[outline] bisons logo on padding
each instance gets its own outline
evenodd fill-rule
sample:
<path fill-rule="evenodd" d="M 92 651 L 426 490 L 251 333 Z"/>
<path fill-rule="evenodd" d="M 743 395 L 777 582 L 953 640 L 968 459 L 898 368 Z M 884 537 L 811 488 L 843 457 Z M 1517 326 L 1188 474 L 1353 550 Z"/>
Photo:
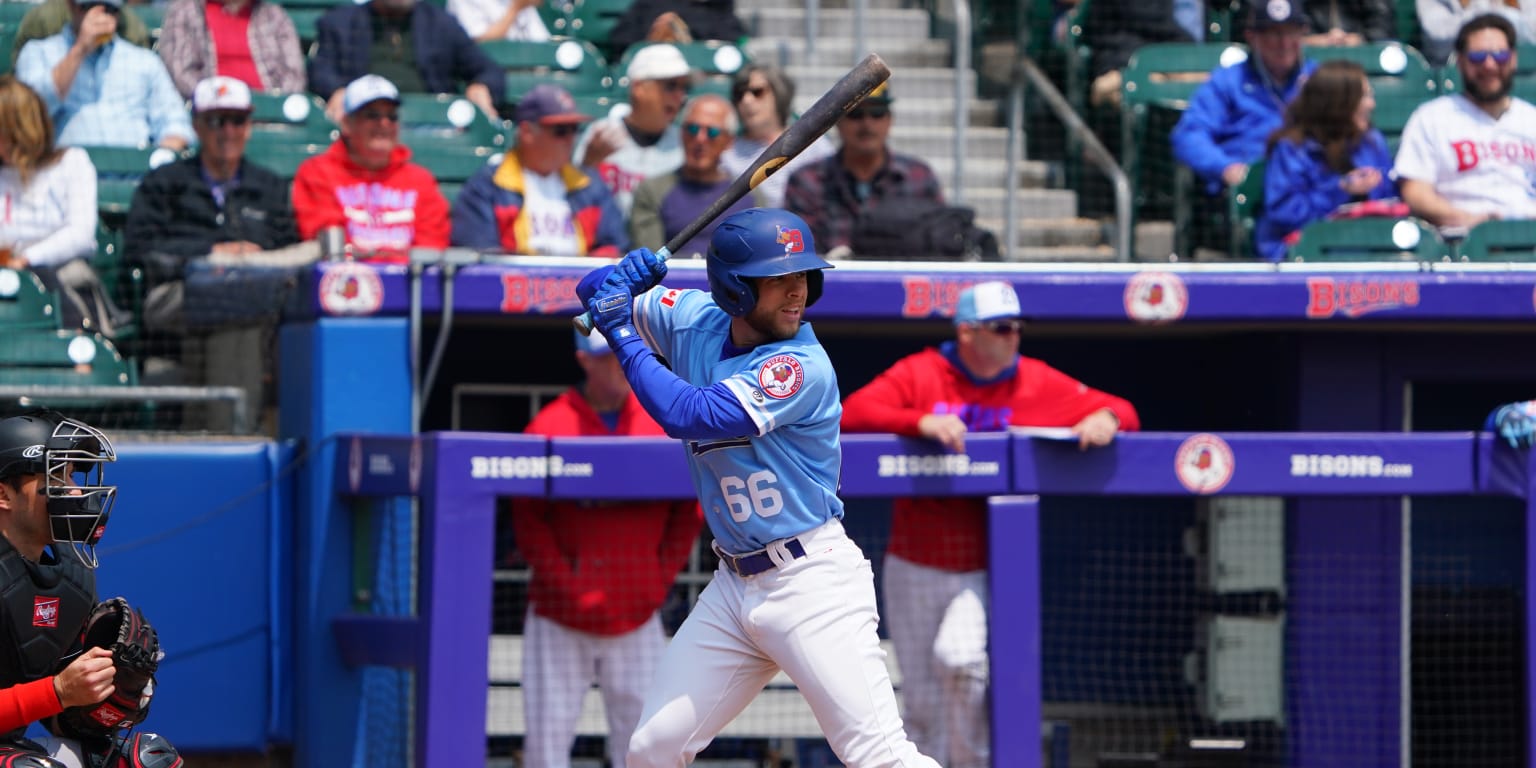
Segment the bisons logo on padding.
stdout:
<path fill-rule="evenodd" d="M 1232 450 L 1226 442 L 1216 435 L 1202 433 L 1190 436 L 1180 446 L 1175 455 L 1175 472 L 1182 485 L 1192 493 L 1201 494 L 1212 494 L 1224 488 L 1232 478 L 1235 468 L 1235 458 Z"/>
<path fill-rule="evenodd" d="M 777 399 L 785 399 L 798 392 L 804 381 L 804 373 L 801 364 L 795 357 L 788 355 L 778 355 L 766 361 L 759 370 L 758 376 L 759 386 L 767 396 Z"/>
<path fill-rule="evenodd" d="M 369 315 L 378 311 L 382 305 L 384 296 L 382 281 L 372 268 L 353 262 L 337 262 L 326 266 L 326 270 L 318 286 L 320 303 L 325 312 L 334 315 Z"/>
<path fill-rule="evenodd" d="M 1133 320 L 1146 323 L 1164 323 L 1182 319 L 1188 307 L 1188 294 L 1186 285 L 1179 275 L 1166 272 L 1141 272 L 1131 277 L 1126 286 L 1123 297 L 1124 306 L 1127 317 Z"/>

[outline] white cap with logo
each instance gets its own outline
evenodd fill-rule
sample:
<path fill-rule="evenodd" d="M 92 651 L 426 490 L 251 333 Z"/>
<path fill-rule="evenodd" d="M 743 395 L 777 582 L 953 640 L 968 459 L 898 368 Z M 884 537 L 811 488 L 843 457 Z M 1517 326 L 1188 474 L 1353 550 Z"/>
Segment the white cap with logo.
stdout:
<path fill-rule="evenodd" d="M 626 74 L 631 82 L 654 80 L 666 80 L 689 76 L 691 69 L 685 57 L 678 48 L 670 44 L 653 44 L 640 49 L 630 61 Z"/>
<path fill-rule="evenodd" d="M 351 115 L 364 106 L 377 100 L 387 100 L 398 104 L 401 100 L 398 88 L 389 80 L 381 76 L 371 74 L 360 77 L 348 84 L 344 92 L 343 106 L 345 115 Z"/>
<path fill-rule="evenodd" d="M 983 322 L 1001 319 L 1019 318 L 1022 314 L 1018 296 L 1011 284 L 1001 281 L 989 281 L 975 284 L 964 289 L 959 297 L 954 316 L 954 324 Z"/>
<path fill-rule="evenodd" d="M 194 113 L 216 110 L 252 111 L 252 99 L 250 89 L 243 81 L 225 76 L 216 76 L 201 80 L 195 87 L 192 100 Z"/>

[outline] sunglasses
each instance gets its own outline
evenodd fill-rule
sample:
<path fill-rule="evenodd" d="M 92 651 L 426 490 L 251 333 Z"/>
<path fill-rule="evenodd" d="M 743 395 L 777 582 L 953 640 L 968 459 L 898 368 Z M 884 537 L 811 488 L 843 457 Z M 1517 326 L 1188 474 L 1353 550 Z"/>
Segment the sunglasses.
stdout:
<path fill-rule="evenodd" d="M 1474 65 L 1482 65 L 1491 58 L 1497 64 L 1502 66 L 1510 62 L 1514 52 L 1510 49 L 1505 49 L 1496 51 L 1480 50 L 1468 51 L 1465 56 L 1468 61 Z"/>
<path fill-rule="evenodd" d="M 234 126 L 239 127 L 244 126 L 250 122 L 250 115 L 246 114 L 216 114 L 205 116 L 203 119 L 208 126 L 215 129 L 219 129 L 228 126 Z"/>
<path fill-rule="evenodd" d="M 689 93 L 691 86 L 691 81 L 687 79 L 679 79 L 658 81 L 658 83 L 663 90 L 670 93 Z"/>
<path fill-rule="evenodd" d="M 749 94 L 756 99 L 762 99 L 766 97 L 770 91 L 769 87 L 764 86 L 744 88 L 737 91 L 735 96 L 735 100 L 739 101 Z"/>
<path fill-rule="evenodd" d="M 555 125 L 545 125 L 541 126 L 545 132 L 556 138 L 567 138 L 574 137 L 579 131 L 581 125 L 573 124 L 559 124 Z"/>
<path fill-rule="evenodd" d="M 400 119 L 398 111 L 374 111 L 370 110 L 357 113 L 354 117 L 364 121 L 386 121 L 398 123 Z"/>
<path fill-rule="evenodd" d="M 708 139 L 713 140 L 719 138 L 723 133 L 723 129 L 715 126 L 707 126 L 696 123 L 690 122 L 682 126 L 683 131 L 688 135 L 695 137 L 702 135 L 707 135 Z"/>
<path fill-rule="evenodd" d="M 866 106 L 852 110 L 845 115 L 846 118 L 851 120 L 876 119 L 884 119 L 890 115 L 890 109 L 886 106 Z"/>
<path fill-rule="evenodd" d="M 1016 320 L 1001 320 L 979 323 L 978 326 L 987 331 L 997 335 L 1010 335 L 1020 333 L 1023 325 L 1022 321 Z"/>

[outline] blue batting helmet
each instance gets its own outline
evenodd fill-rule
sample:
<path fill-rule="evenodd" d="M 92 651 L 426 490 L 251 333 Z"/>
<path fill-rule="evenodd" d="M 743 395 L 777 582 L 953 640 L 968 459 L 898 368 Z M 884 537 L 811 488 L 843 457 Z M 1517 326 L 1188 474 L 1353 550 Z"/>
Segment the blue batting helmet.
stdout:
<path fill-rule="evenodd" d="M 807 307 L 815 303 L 822 293 L 823 276 L 820 270 L 834 267 L 817 255 L 810 228 L 800 217 L 786 210 L 754 208 L 731 215 L 719 224 L 712 235 L 707 260 L 708 281 L 714 301 L 730 315 L 740 317 L 749 314 L 756 304 L 757 296 L 753 284 L 744 278 L 774 277 L 802 272 L 808 272 L 808 288 Z"/>

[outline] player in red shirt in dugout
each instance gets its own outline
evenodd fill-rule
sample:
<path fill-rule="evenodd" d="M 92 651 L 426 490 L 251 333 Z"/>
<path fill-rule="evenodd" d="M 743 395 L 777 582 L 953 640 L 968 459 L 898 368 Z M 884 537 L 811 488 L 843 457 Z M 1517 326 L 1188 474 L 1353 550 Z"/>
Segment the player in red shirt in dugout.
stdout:
<path fill-rule="evenodd" d="M 903 712 L 909 735 L 918 748 L 950 768 L 990 768 L 987 635 L 987 572 L 986 504 L 983 498 L 932 497 L 895 499 L 882 585 L 887 605 L 901 606 L 885 615 L 902 673 Z M 954 453 L 963 452 L 967 432 L 1001 432 L 1012 426 L 1069 427 L 1083 449 L 1111 444 L 1118 432 L 1139 430 L 1139 415 L 1129 401 L 1091 388 L 1040 361 L 1018 354 L 1022 321 L 1018 296 L 1010 284 L 998 281 L 975 284 L 961 292 L 954 317 L 956 339 L 905 357 L 845 399 L 841 425 L 844 432 L 881 432 L 932 439 Z"/>

